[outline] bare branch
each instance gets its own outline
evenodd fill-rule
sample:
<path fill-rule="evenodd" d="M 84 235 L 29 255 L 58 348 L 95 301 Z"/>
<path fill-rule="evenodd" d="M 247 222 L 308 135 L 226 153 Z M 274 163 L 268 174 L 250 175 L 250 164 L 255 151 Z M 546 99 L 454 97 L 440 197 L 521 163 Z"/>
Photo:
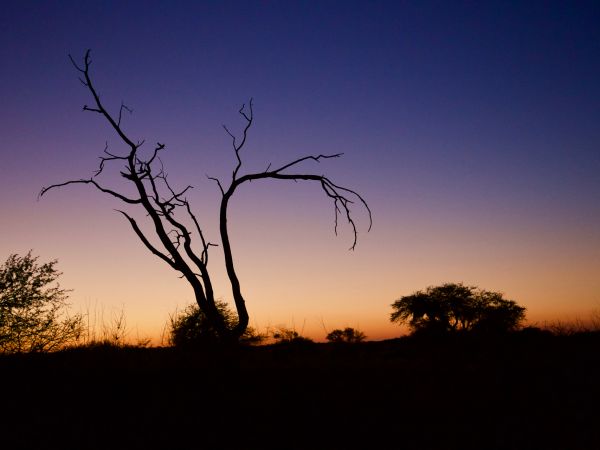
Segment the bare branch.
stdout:
<path fill-rule="evenodd" d="M 321 154 L 316 156 L 312 155 L 303 157 L 289 163 L 277 169 L 272 171 L 274 173 L 278 173 L 283 171 L 291 167 L 299 164 L 305 161 L 309 160 L 313 160 L 319 163 L 321 159 L 328 159 L 341 157 L 344 153 L 337 153 L 339 154 L 327 155 L 323 155 Z"/>
<path fill-rule="evenodd" d="M 232 139 L 232 143 L 234 151 L 236 156 L 237 162 L 236 166 L 233 171 L 232 175 L 232 179 L 235 181 L 240 168 L 241 168 L 242 162 L 240 155 L 240 152 L 244 145 L 247 139 L 248 131 L 252 124 L 253 120 L 253 100 L 251 97 L 249 104 L 249 114 L 246 113 L 245 108 L 245 104 L 242 105 L 238 112 L 246 120 L 246 124 L 243 130 L 241 142 L 238 145 L 235 135 L 234 136 L 224 124 L 223 127 L 227 133 Z"/>
<path fill-rule="evenodd" d="M 175 248 L 179 248 L 181 244 L 181 239 L 185 237 L 180 231 L 173 229 L 168 233 L 169 235 L 173 233 L 175 234 L 175 241 L 172 241 L 175 246 Z"/>
<path fill-rule="evenodd" d="M 170 258 L 161 252 L 152 245 L 140 229 L 134 219 L 124 212 L 120 210 L 115 210 L 123 214 L 127 218 L 138 237 L 151 252 L 160 258 L 168 264 L 175 270 L 179 270 L 175 262 Z"/>
<path fill-rule="evenodd" d="M 68 56 L 72 64 L 76 69 L 77 70 L 82 73 L 86 73 L 85 72 L 75 61 L 71 54 L 68 55 Z M 86 50 L 85 59 L 88 59 L 88 55 L 90 51 L 90 49 Z"/>
<path fill-rule="evenodd" d="M 102 114 L 104 112 L 101 109 L 89 107 L 86 105 L 84 105 L 83 108 L 84 111 L 87 111 L 94 112 Z M 87 83 L 86 86 L 88 86 Z"/>
<path fill-rule="evenodd" d="M 251 98 L 249 102 L 250 116 L 248 116 L 245 112 L 245 104 L 243 104 L 239 111 L 240 114 L 245 118 L 247 122 L 252 122 L 253 118 L 253 98 Z"/>
<path fill-rule="evenodd" d="M 328 156 L 324 155 L 303 157 L 278 169 L 272 171 L 245 175 L 234 182 L 226 195 L 231 196 L 237 187 L 247 181 L 263 179 L 274 179 L 298 181 L 318 181 L 326 195 L 333 200 L 335 216 L 334 231 L 337 236 L 338 218 L 338 214 L 343 212 L 347 221 L 352 229 L 354 237 L 350 250 L 354 250 L 357 243 L 358 233 L 357 228 L 351 213 L 351 205 L 354 203 L 346 196 L 348 194 L 356 198 L 365 208 L 368 214 L 369 220 L 369 232 L 372 226 L 372 213 L 367 203 L 362 196 L 352 190 L 338 185 L 334 183 L 328 178 L 322 175 L 306 174 L 287 174 L 279 173 L 283 170 L 308 159 L 312 159 L 317 161 L 322 158 L 331 158 L 340 156 L 340 154 Z"/>
<path fill-rule="evenodd" d="M 167 181 L 166 175 L 162 173 L 156 176 L 148 178 L 154 194 L 153 199 L 158 206 L 163 217 L 173 226 L 180 231 L 180 237 L 177 238 L 177 245 L 179 245 L 180 239 L 183 239 L 183 246 L 185 250 L 185 254 L 192 260 L 201 273 L 201 277 L 204 283 L 204 289 L 208 298 L 213 298 L 213 292 L 209 274 L 207 270 L 205 262 L 207 258 L 207 245 L 203 243 L 203 252 L 200 257 L 195 254 L 191 246 L 191 234 L 185 226 L 174 218 L 172 213 L 176 206 L 184 206 L 190 211 L 188 201 L 176 198 L 182 194 L 177 194 L 172 190 Z M 173 195 L 173 199 L 168 202 L 161 201 L 155 179 L 157 178 L 163 179 L 166 185 Z M 194 223 L 200 231 L 198 223 L 194 217 Z M 203 235 L 201 240 L 204 242 Z M 185 188 L 184 192 L 189 188 Z"/>
<path fill-rule="evenodd" d="M 154 177 L 160 179 L 161 179 L 171 194 L 171 198 L 160 203 L 165 205 L 172 204 L 178 206 L 183 206 L 185 202 L 181 198 L 188 190 L 193 188 L 193 186 L 189 185 L 181 191 L 177 193 L 172 189 L 167 179 L 167 175 L 161 172 Z"/>
<path fill-rule="evenodd" d="M 99 96 L 94 87 L 90 77 L 89 70 L 91 64 L 90 51 L 89 48 L 85 54 L 83 61 L 83 68 L 76 64 L 71 55 L 69 55 L 70 60 L 78 71 L 84 75 L 85 82 L 82 81 L 94 98 L 95 106 L 91 107 L 84 105 L 83 110 L 90 111 L 102 114 L 107 120 L 120 137 L 131 149 L 130 155 L 133 157 L 137 147 L 129 137 L 121 130 L 120 125 L 106 110 L 102 104 Z"/>
<path fill-rule="evenodd" d="M 212 244 L 206 241 L 198 221 L 196 217 L 193 213 L 190 206 L 188 201 L 186 199 L 184 202 L 188 213 L 195 225 L 200 238 L 202 243 L 203 249 L 201 256 L 201 260 L 206 267 L 208 263 L 208 250 L 210 246 L 216 246 L 216 244 Z"/>
<path fill-rule="evenodd" d="M 157 143 L 152 156 L 151 157 L 146 163 L 147 166 L 150 166 L 157 156 L 159 151 L 163 150 L 165 148 L 165 144 L 162 144 L 157 142 Z"/>
<path fill-rule="evenodd" d="M 124 109 L 125 110 L 131 114 L 133 113 L 133 110 L 129 108 L 122 102 L 121 101 L 121 106 L 120 106 L 117 124 L 120 127 L 122 117 L 122 113 Z M 140 145 L 142 144 L 138 144 L 138 148 Z"/>
<path fill-rule="evenodd" d="M 123 156 L 115 155 L 111 153 L 107 150 L 108 148 L 108 144 L 106 141 L 105 147 L 103 151 L 104 154 L 108 155 L 108 157 L 104 157 L 100 156 L 99 158 L 101 161 L 98 170 L 95 171 L 94 176 L 95 177 L 101 174 L 104 168 L 104 163 L 108 161 L 117 160 L 123 160 L 127 161 L 128 158 Z"/>
<path fill-rule="evenodd" d="M 232 138 L 233 145 L 234 151 L 236 148 L 236 136 L 232 134 L 229 130 L 226 125 L 222 125 L 222 126 L 228 135 Z"/>
<path fill-rule="evenodd" d="M 191 245 L 190 233 L 187 228 L 173 217 L 173 212 L 176 207 L 186 205 L 189 211 L 189 206 L 186 201 L 179 200 L 176 203 L 175 200 L 179 194 L 175 194 L 169 185 L 165 175 L 162 178 L 170 191 L 173 193 L 173 198 L 169 201 L 161 201 L 156 183 L 154 177 L 148 177 L 154 194 L 153 199 L 159 208 L 159 212 L 170 224 L 176 228 L 177 238 L 177 247 L 179 246 L 180 238 L 184 240 L 184 246 L 186 253 L 201 271 L 205 280 L 208 280 L 208 273 L 206 272 L 206 268 L 201 259 L 197 257 L 192 250 Z M 186 192 L 187 188 L 182 192 Z"/>
<path fill-rule="evenodd" d="M 219 179 L 215 177 L 211 177 L 207 175 L 206 175 L 208 179 L 216 182 L 223 196 L 224 194 L 225 196 L 225 192 Z"/>
<path fill-rule="evenodd" d="M 172 197 L 166 202 L 169 203 L 175 201 L 179 201 L 183 203 L 185 202 L 179 198 L 183 195 L 190 189 L 193 189 L 193 186 L 189 185 L 181 191 L 179 193 L 175 193 L 171 188 L 171 187 L 167 185 L 168 188 L 172 194 Z M 165 178 L 165 183 L 166 181 L 166 176 Z"/>
<path fill-rule="evenodd" d="M 98 184 L 95 180 L 91 179 L 82 179 L 78 180 L 73 180 L 62 183 L 56 184 L 43 188 L 38 195 L 38 199 L 42 197 L 45 193 L 52 189 L 72 184 L 90 184 L 94 185 L 97 189 L 103 192 L 111 195 L 127 203 L 132 204 L 137 204 L 142 203 L 142 199 L 131 199 L 119 193 L 109 189 L 104 188 Z"/>

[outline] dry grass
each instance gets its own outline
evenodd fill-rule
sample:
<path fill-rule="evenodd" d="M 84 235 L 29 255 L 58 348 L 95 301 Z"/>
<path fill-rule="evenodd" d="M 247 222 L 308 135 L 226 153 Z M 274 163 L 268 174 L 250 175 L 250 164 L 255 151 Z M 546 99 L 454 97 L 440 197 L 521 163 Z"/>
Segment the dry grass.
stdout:
<path fill-rule="evenodd" d="M 83 319 L 84 329 L 79 338 L 71 347 L 79 348 L 84 347 L 109 346 L 114 347 L 148 347 L 151 342 L 151 338 L 141 337 L 136 333 L 135 339 L 131 335 L 131 330 L 128 326 L 124 309 L 116 310 L 112 310 L 107 313 L 104 307 L 99 308 L 96 303 L 93 308 L 87 307 L 86 312 L 82 314 Z"/>
<path fill-rule="evenodd" d="M 591 312 L 587 320 L 584 320 L 578 317 L 570 321 L 562 320 L 546 321 L 539 327 L 543 330 L 548 331 L 557 336 L 569 336 L 582 333 L 589 333 L 600 332 L 600 310 L 596 309 Z"/>

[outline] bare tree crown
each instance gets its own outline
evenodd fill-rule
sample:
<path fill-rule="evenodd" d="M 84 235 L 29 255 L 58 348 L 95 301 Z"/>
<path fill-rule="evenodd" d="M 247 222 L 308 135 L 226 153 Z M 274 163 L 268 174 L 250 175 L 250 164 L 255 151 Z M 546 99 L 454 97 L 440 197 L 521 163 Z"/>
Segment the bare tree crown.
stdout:
<path fill-rule="evenodd" d="M 169 181 L 159 154 L 165 150 L 165 144 L 157 142 L 150 152 L 149 157 L 142 157 L 140 150 L 145 141 L 135 141 L 126 134 L 121 125 L 124 112 L 131 112 L 130 108 L 121 102 L 117 117 L 110 114 L 104 106 L 90 76 L 91 57 L 88 49 L 80 66 L 70 55 L 71 62 L 80 75 L 79 79 L 92 96 L 92 106 L 84 105 L 83 110 L 101 115 L 110 125 L 118 137 L 129 149 L 127 153 L 119 154 L 110 152 L 106 143 L 98 168 L 90 178 L 77 179 L 51 185 L 40 190 L 40 198 L 52 189 L 73 184 L 89 184 L 104 193 L 114 197 L 127 204 L 141 206 L 154 226 L 154 238 L 160 240 L 160 246 L 152 243 L 133 218 L 123 210 L 118 210 L 129 222 L 135 233 L 148 250 L 181 274 L 192 285 L 198 305 L 221 335 L 239 338 L 248 325 L 248 315 L 238 278 L 235 269 L 229 237 L 227 218 L 228 202 L 238 187 L 247 182 L 266 179 L 301 181 L 313 181 L 319 183 L 326 196 L 332 200 L 335 214 L 334 230 L 337 235 L 339 215 L 346 219 L 353 232 L 352 250 L 356 248 L 358 233 L 351 208 L 357 202 L 364 207 L 368 215 L 370 231 L 372 223 L 371 211 L 366 201 L 355 191 L 338 185 L 326 176 L 295 171 L 300 164 L 309 161 L 320 163 L 321 160 L 339 158 L 342 154 L 304 156 L 272 170 L 270 163 L 263 172 L 241 174 L 243 163 L 241 152 L 247 140 L 254 116 L 252 99 L 238 110 L 245 123 L 241 137 L 237 137 L 227 127 L 223 126 L 231 140 L 236 162 L 230 181 L 226 184 L 214 177 L 207 177 L 216 182 L 222 195 L 219 220 L 220 236 L 227 270 L 238 315 L 238 323 L 231 329 L 227 327 L 216 306 L 211 280 L 207 267 L 210 247 L 216 245 L 207 240 L 186 196 L 192 185 L 179 190 L 174 189 Z M 131 197 L 98 183 L 97 178 L 111 163 L 121 163 L 120 175 L 134 186 L 135 196 Z M 175 212 L 182 212 L 193 226 L 192 231 L 176 216 Z M 199 251 L 193 247 L 192 237 L 194 233 L 199 239 Z"/>

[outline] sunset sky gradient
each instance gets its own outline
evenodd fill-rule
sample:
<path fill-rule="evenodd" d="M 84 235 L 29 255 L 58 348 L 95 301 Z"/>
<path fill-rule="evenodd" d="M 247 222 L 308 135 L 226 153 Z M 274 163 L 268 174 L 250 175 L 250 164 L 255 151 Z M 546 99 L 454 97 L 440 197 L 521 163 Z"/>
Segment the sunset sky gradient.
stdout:
<path fill-rule="evenodd" d="M 240 133 L 239 106 L 254 97 L 255 122 L 243 153 L 243 171 L 258 171 L 311 154 L 345 153 L 341 159 L 305 164 L 304 171 L 322 174 L 361 193 L 372 208 L 374 224 L 369 234 L 365 211 L 355 209 L 360 241 L 353 252 L 351 230 L 342 223 L 337 238 L 333 230 L 333 207 L 315 184 L 266 182 L 244 186 L 230 205 L 232 244 L 253 327 L 291 326 L 320 341 L 327 330 L 347 326 L 361 328 L 371 340 L 398 336 L 403 330 L 389 323 L 390 304 L 400 296 L 444 282 L 461 282 L 500 292 L 526 306 L 529 321 L 585 319 L 600 303 L 600 3 L 596 2 L 326 2 L 31 2 L 5 1 L 0 16 L 0 208 L 0 258 L 31 250 L 43 260 L 58 259 L 74 310 L 102 310 L 107 316 L 123 308 L 132 335 L 159 337 L 170 313 L 194 301 L 190 286 L 139 242 L 122 216 L 113 211 L 123 205 L 85 185 L 52 191 L 38 201 L 39 189 L 53 183 L 92 176 L 106 141 L 114 152 L 124 149 L 100 116 L 80 110 L 92 101 L 66 56 L 80 57 L 92 48 L 92 76 L 106 106 L 116 113 L 122 100 L 135 111 L 124 117 L 124 128 L 133 139 L 167 143 L 163 160 L 174 185 L 195 187 L 189 198 L 210 241 L 218 242 L 218 188 L 205 175 L 228 178 L 236 161 L 222 124 Z M 232 300 L 219 248 L 214 248 L 210 264 L 218 297 Z M 104 176 L 104 183 L 116 188 L 124 184 L 116 177 Z"/>

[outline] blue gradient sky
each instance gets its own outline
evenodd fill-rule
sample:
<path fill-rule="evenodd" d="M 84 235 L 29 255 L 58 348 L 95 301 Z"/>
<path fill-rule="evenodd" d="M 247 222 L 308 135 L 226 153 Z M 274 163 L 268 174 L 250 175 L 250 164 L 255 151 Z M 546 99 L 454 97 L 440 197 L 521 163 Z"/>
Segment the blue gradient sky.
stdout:
<path fill-rule="evenodd" d="M 196 186 L 191 199 L 210 239 L 218 240 L 216 224 L 219 192 L 205 175 L 227 177 L 235 161 L 221 124 L 240 130 L 238 107 L 253 96 L 256 120 L 243 158 L 249 172 L 311 154 L 345 152 L 343 159 L 305 167 L 361 192 L 372 207 L 375 225 L 368 235 L 366 217 L 358 210 L 359 242 L 355 252 L 347 252 L 352 238 L 347 228 L 334 237 L 332 207 L 315 186 L 266 183 L 248 186 L 231 204 L 232 240 L 253 325 L 262 327 L 286 324 L 322 340 L 325 328 L 355 326 L 374 339 L 396 336 L 402 331 L 388 322 L 391 303 L 397 298 L 432 284 L 459 281 L 502 292 L 527 307 L 531 322 L 585 316 L 600 303 L 600 4 L 594 2 L 7 2 L 0 17 L 0 135 L 2 139 L 0 171 L 0 257 L 33 249 L 43 259 L 57 258 L 75 308 L 125 309 L 131 330 L 157 337 L 171 311 L 193 301 L 191 289 L 138 242 L 125 221 L 112 210 L 120 204 L 82 185 L 53 192 L 38 202 L 37 194 L 44 185 L 93 174 L 106 140 L 115 152 L 120 144 L 98 115 L 80 112 L 90 100 L 68 60 L 92 48 L 93 76 L 105 104 L 115 112 L 122 100 L 134 110 L 123 126 L 133 138 L 168 144 L 164 159 L 172 181 Z M 231 299 L 218 248 L 211 263 L 219 296 Z"/>

